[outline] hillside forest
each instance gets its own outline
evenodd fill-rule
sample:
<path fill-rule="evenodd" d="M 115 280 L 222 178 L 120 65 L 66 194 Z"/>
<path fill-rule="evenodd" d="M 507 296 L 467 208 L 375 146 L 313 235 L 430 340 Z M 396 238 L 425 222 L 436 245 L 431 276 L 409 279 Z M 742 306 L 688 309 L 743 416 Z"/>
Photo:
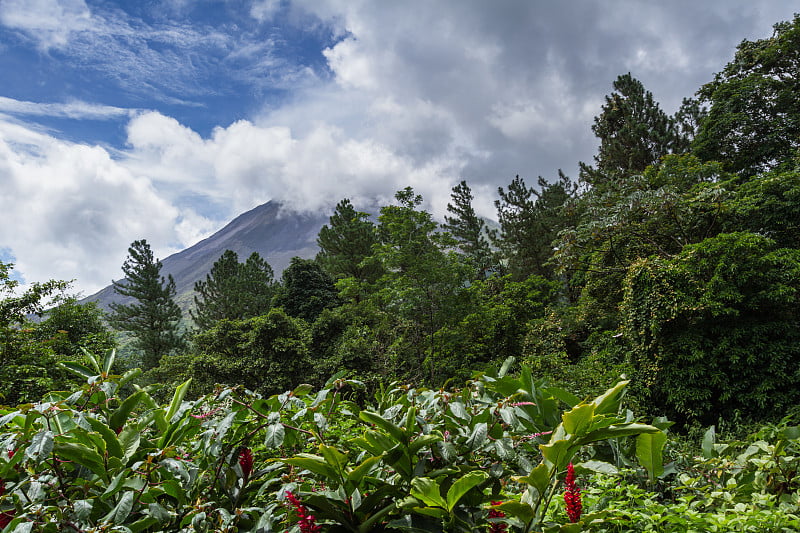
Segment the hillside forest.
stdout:
<path fill-rule="evenodd" d="M 800 15 L 775 25 L 772 38 L 742 42 L 730 62 L 670 116 L 633 74 L 619 75 L 593 122 L 598 154 L 573 178 L 559 171 L 551 179 L 514 176 L 496 192 L 496 224 L 477 216 L 468 182 L 455 185 L 444 220 L 435 219 L 413 188 L 402 189 L 377 213 L 365 213 L 343 198 L 318 236 L 319 254 L 313 259 L 295 258 L 278 279 L 264 258 L 225 252 L 195 288 L 194 303 L 185 314 L 175 302 L 175 286 L 144 239 L 131 244 L 116 291 L 129 299 L 105 312 L 70 295 L 66 281 L 40 281 L 20 294 L 10 264 L 0 263 L 0 375 L 4 381 L 0 432 L 0 492 L 4 531 L 380 531 L 391 528 L 412 531 L 707 531 L 712 520 L 731 520 L 734 506 L 755 525 L 786 518 L 787 527 L 714 530 L 791 531 L 797 523 L 797 420 L 800 395 Z M 70 428 L 103 441 L 97 465 L 75 451 L 92 443 L 66 439 Z M 575 508 L 575 468 L 585 485 L 583 508 L 607 514 L 580 520 L 580 490 Z M 706 513 L 696 525 L 659 523 L 657 512 L 690 520 L 691 512 Z M 724 432 L 757 448 L 717 442 Z M 573 491 L 564 511 L 552 499 L 564 490 Z M 41 506 L 25 501 L 32 483 L 37 483 Z M 79 495 L 67 487 L 71 475 L 86 485 Z M 709 496 L 715 489 L 730 491 L 727 503 Z M 121 442 L 119 461 L 108 463 L 114 442 Z M 133 472 L 151 483 L 123 485 Z M 149 441 L 148 431 L 171 436 Z M 146 447 L 151 459 L 135 458 Z M 215 478 L 202 489 L 203 474 Z"/>

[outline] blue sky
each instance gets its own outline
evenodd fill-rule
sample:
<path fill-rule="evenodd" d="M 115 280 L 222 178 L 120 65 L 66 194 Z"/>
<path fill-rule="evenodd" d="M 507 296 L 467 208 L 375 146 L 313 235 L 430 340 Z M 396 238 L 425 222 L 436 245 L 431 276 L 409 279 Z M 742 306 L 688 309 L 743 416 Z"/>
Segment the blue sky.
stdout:
<path fill-rule="evenodd" d="M 792 18 L 791 2 L 738 0 L 650 2 L 627 0 L 558 2 L 518 0 L 412 0 L 400 2 L 349 0 L 0 0 L 0 260 L 13 259 L 23 280 L 75 279 L 74 289 L 88 295 L 118 277 L 130 241 L 146 237 L 161 257 L 197 242 L 241 212 L 273 199 L 299 210 L 328 209 L 340 199 L 389 201 L 394 191 L 409 185 L 424 195 L 434 213 L 442 214 L 452 186 L 465 178 L 477 195 L 477 208 L 490 217 L 496 189 L 520 174 L 534 184 L 538 175 L 552 179 L 560 168 L 574 177 L 579 161 L 590 161 L 597 144 L 589 128 L 616 76 L 631 71 L 670 113 L 730 60 L 739 41 L 770 36 L 772 23 Z"/>

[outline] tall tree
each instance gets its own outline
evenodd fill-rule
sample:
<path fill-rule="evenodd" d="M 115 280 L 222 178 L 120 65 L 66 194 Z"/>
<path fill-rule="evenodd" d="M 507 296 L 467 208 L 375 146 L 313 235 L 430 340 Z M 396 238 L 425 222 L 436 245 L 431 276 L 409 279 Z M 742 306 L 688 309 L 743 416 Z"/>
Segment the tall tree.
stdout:
<path fill-rule="evenodd" d="M 614 92 L 607 96 L 600 115 L 595 118 L 592 130 L 600 140 L 599 152 L 595 157 L 596 169 L 581 163 L 582 179 L 594 186 L 601 185 L 604 181 L 620 179 L 642 172 L 648 166 L 657 162 L 661 156 L 674 152 L 686 147 L 685 134 L 685 126 L 678 125 L 675 119 L 660 109 L 651 92 L 646 90 L 641 82 L 628 73 L 618 77 L 613 84 Z"/>
<path fill-rule="evenodd" d="M 197 281 L 193 287 L 196 293 L 194 297 L 195 309 L 189 312 L 197 327 L 204 330 L 213 326 L 216 321 L 223 319 L 245 319 L 260 315 L 268 311 L 275 289 L 273 269 L 257 252 L 253 252 L 245 263 L 240 263 L 237 254 L 231 250 L 226 250 L 214 264 L 204 280 Z"/>
<path fill-rule="evenodd" d="M 176 294 L 175 281 L 170 274 L 166 280 L 161 274 L 162 263 L 154 257 L 152 250 L 146 240 L 137 240 L 132 243 L 128 250 L 128 256 L 122 266 L 125 279 L 113 282 L 114 289 L 120 295 L 132 298 L 135 302 L 128 304 L 111 303 L 112 312 L 109 317 L 110 324 L 118 329 L 131 332 L 136 338 L 135 346 L 142 351 L 143 366 L 147 369 L 157 366 L 160 358 L 184 346 L 184 339 L 178 327 L 182 312 L 174 300 Z"/>
<path fill-rule="evenodd" d="M 370 221 L 368 213 L 356 211 L 349 199 L 344 199 L 337 204 L 335 211 L 329 220 L 329 224 L 320 229 L 317 240 L 320 250 L 316 258 L 317 262 L 334 278 L 353 278 L 361 282 L 372 283 L 382 274 L 382 266 L 373 258 L 372 247 L 377 243 L 376 226 Z"/>
<path fill-rule="evenodd" d="M 700 122 L 700 129 L 694 143 L 694 151 L 701 159 L 723 161 L 727 170 L 749 177 L 769 169 L 780 167 L 787 169 L 796 165 L 792 160 L 800 147 L 800 33 L 800 14 L 795 14 L 793 20 L 775 24 L 772 38 L 754 41 L 743 41 L 738 47 L 734 58 L 713 80 L 698 91 L 701 102 L 710 104 L 709 114 Z"/>
<path fill-rule="evenodd" d="M 283 271 L 281 283 L 277 290 L 274 300 L 275 305 L 283 308 L 289 316 L 302 318 L 309 322 L 314 322 L 324 309 L 334 307 L 339 304 L 338 294 L 332 278 L 328 275 L 316 261 L 294 257 L 289 266 Z"/>
<path fill-rule="evenodd" d="M 515 280 L 521 281 L 531 275 L 538 275 L 552 279 L 554 272 L 553 267 L 549 264 L 554 252 L 553 242 L 560 231 L 570 223 L 566 207 L 570 199 L 575 195 L 576 185 L 559 170 L 559 180 L 553 183 L 549 183 L 540 177 L 538 181 L 539 190 L 527 186 L 522 178 L 517 175 L 505 191 L 501 186 L 498 190 L 499 198 L 495 203 L 501 228 L 499 237 L 495 234 L 493 238 L 508 262 L 508 269 Z"/>
<path fill-rule="evenodd" d="M 462 181 L 453 188 L 451 196 L 452 203 L 448 203 L 447 209 L 453 216 L 445 216 L 445 222 L 443 226 L 458 242 L 458 246 L 470 261 L 476 269 L 479 275 L 492 266 L 492 253 L 484 229 L 484 221 L 476 214 L 472 205 L 473 197 L 472 192 L 466 181 Z"/>

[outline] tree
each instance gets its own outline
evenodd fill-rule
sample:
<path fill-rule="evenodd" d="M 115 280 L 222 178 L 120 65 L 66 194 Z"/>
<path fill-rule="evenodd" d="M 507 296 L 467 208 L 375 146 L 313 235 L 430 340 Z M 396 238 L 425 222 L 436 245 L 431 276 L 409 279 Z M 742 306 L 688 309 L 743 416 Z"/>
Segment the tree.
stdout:
<path fill-rule="evenodd" d="M 650 165 L 655 164 L 664 155 L 678 151 L 687 146 L 686 135 L 688 116 L 692 105 L 688 104 L 681 114 L 682 124 L 662 111 L 650 92 L 646 91 L 642 83 L 629 73 L 618 77 L 613 84 L 614 92 L 606 97 L 601 114 L 595 118 L 592 130 L 601 141 L 595 161 L 596 169 L 581 163 L 582 179 L 595 187 L 607 181 L 621 179 L 641 172 Z"/>
<path fill-rule="evenodd" d="M 782 417 L 800 398 L 800 336 L 798 306 L 800 302 L 800 250 L 780 248 L 769 238 L 746 232 L 719 235 L 686 247 L 673 258 L 647 258 L 633 264 L 625 281 L 624 332 L 630 344 L 628 351 L 635 370 L 634 382 L 655 412 L 684 421 L 696 420 L 703 424 L 716 423 L 719 417 L 731 417 L 738 413 L 746 418 Z"/>
<path fill-rule="evenodd" d="M 722 161 L 729 171 L 748 177 L 773 168 L 781 167 L 785 170 L 792 167 L 800 145 L 800 34 L 800 15 L 796 14 L 793 20 L 775 24 L 772 38 L 754 41 L 742 40 L 732 61 L 708 83 L 698 91 L 700 102 L 710 104 L 708 114 L 701 120 L 699 130 L 693 144 L 694 151 L 701 159 Z"/>
<path fill-rule="evenodd" d="M 352 278 L 366 284 L 373 283 L 382 273 L 381 265 L 373 258 L 372 248 L 377 242 L 375 225 L 369 219 L 369 214 L 355 210 L 349 199 L 344 199 L 337 204 L 334 214 L 329 218 L 329 224 L 320 229 L 317 240 L 320 250 L 316 258 L 317 262 L 332 276 L 337 279 Z"/>
<path fill-rule="evenodd" d="M 148 369 L 157 366 L 160 358 L 184 346 L 184 339 L 178 327 L 182 312 L 174 300 L 176 293 L 175 282 L 170 274 L 166 280 L 161 274 L 162 262 L 154 258 L 151 248 L 145 240 L 137 240 L 132 243 L 128 250 L 128 255 L 122 267 L 125 276 L 125 280 L 113 282 L 114 289 L 119 294 L 133 299 L 134 303 L 126 304 L 114 303 L 110 305 L 112 313 L 109 317 L 110 323 L 118 329 L 131 332 L 136 338 L 135 346 L 142 351 L 143 368 Z"/>
<path fill-rule="evenodd" d="M 473 197 L 471 190 L 465 180 L 461 182 L 453 188 L 451 196 L 452 203 L 448 203 L 447 210 L 454 216 L 445 216 L 445 223 L 442 228 L 446 230 L 457 240 L 460 249 L 473 265 L 480 278 L 492 265 L 492 253 L 484 231 L 484 221 L 477 216 L 472 205 Z"/>
<path fill-rule="evenodd" d="M 190 311 L 191 318 L 200 329 L 208 329 L 217 321 L 223 319 L 235 320 L 249 318 L 263 314 L 268 310 L 275 290 L 274 275 L 271 267 L 257 252 L 253 252 L 245 263 L 240 263 L 237 254 L 227 249 L 214 264 L 204 280 L 195 282 L 194 289 L 197 294 L 194 297 L 195 309 Z"/>
<path fill-rule="evenodd" d="M 282 307 L 289 316 L 302 318 L 309 322 L 313 322 L 325 308 L 334 307 L 339 304 L 338 293 L 332 279 L 316 261 L 294 257 L 282 275 L 281 283 L 277 290 L 273 305 Z"/>
<path fill-rule="evenodd" d="M 494 235 L 495 242 L 508 262 L 508 269 L 515 280 L 521 281 L 533 274 L 553 279 L 554 269 L 549 263 L 554 253 L 553 243 L 560 231 L 566 228 L 570 223 L 570 217 L 566 209 L 569 201 L 575 196 L 576 188 L 569 178 L 559 171 L 559 181 L 550 184 L 540 177 L 538 183 L 540 191 L 527 187 L 523 179 L 517 175 L 505 191 L 501 186 L 498 190 L 499 198 L 495 203 L 497 209 L 500 226 L 500 236 Z"/>

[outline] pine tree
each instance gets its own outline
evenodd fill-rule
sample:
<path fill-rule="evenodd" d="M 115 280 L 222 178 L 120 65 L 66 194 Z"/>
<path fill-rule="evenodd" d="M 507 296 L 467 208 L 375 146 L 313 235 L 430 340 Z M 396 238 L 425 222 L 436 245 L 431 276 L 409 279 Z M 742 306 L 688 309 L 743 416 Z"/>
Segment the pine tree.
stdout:
<path fill-rule="evenodd" d="M 484 221 L 477 216 L 472 205 L 473 197 L 471 190 L 464 180 L 453 188 L 451 196 L 452 203 L 448 203 L 447 211 L 455 216 L 445 216 L 445 222 L 443 226 L 458 242 L 458 247 L 467 257 L 480 275 L 492 266 L 492 253 L 484 231 Z"/>
<path fill-rule="evenodd" d="M 210 328 L 218 321 L 224 319 L 244 319 L 258 316 L 267 312 L 275 289 L 273 269 L 256 251 L 244 263 L 240 263 L 237 254 L 231 250 L 226 250 L 214 264 L 204 280 L 195 282 L 194 289 L 197 294 L 194 296 L 195 308 L 189 312 L 197 327 L 203 330 Z"/>
<path fill-rule="evenodd" d="M 380 265 L 373 257 L 373 247 L 377 241 L 375 224 L 368 220 L 369 214 L 355 210 L 349 199 L 344 199 L 337 204 L 334 214 L 329 218 L 329 224 L 322 227 L 319 232 L 317 240 L 320 250 L 316 258 L 317 262 L 334 278 L 354 278 L 359 281 L 370 283 L 374 282 L 383 273 Z"/>
<path fill-rule="evenodd" d="M 118 329 L 131 332 L 136 338 L 135 346 L 142 351 L 143 365 L 146 370 L 157 366 L 160 358 L 184 346 L 184 339 L 178 327 L 182 312 L 174 300 L 176 293 L 175 282 L 170 274 L 166 280 L 161 274 L 162 262 L 154 258 L 150 245 L 144 240 L 133 241 L 128 250 L 128 256 L 122 266 L 125 277 L 123 281 L 114 281 L 113 286 L 117 294 L 135 299 L 133 304 L 111 304 L 112 313 L 109 317 L 110 324 Z"/>
<path fill-rule="evenodd" d="M 582 179 L 594 186 L 601 185 L 606 181 L 620 179 L 643 172 L 648 166 L 657 163 L 662 156 L 679 150 L 687 145 L 681 126 L 661 109 L 650 91 L 646 91 L 642 83 L 628 73 L 618 77 L 613 84 L 614 92 L 606 97 L 601 114 L 595 118 L 592 130 L 601 141 L 595 161 L 596 168 L 581 163 Z"/>

